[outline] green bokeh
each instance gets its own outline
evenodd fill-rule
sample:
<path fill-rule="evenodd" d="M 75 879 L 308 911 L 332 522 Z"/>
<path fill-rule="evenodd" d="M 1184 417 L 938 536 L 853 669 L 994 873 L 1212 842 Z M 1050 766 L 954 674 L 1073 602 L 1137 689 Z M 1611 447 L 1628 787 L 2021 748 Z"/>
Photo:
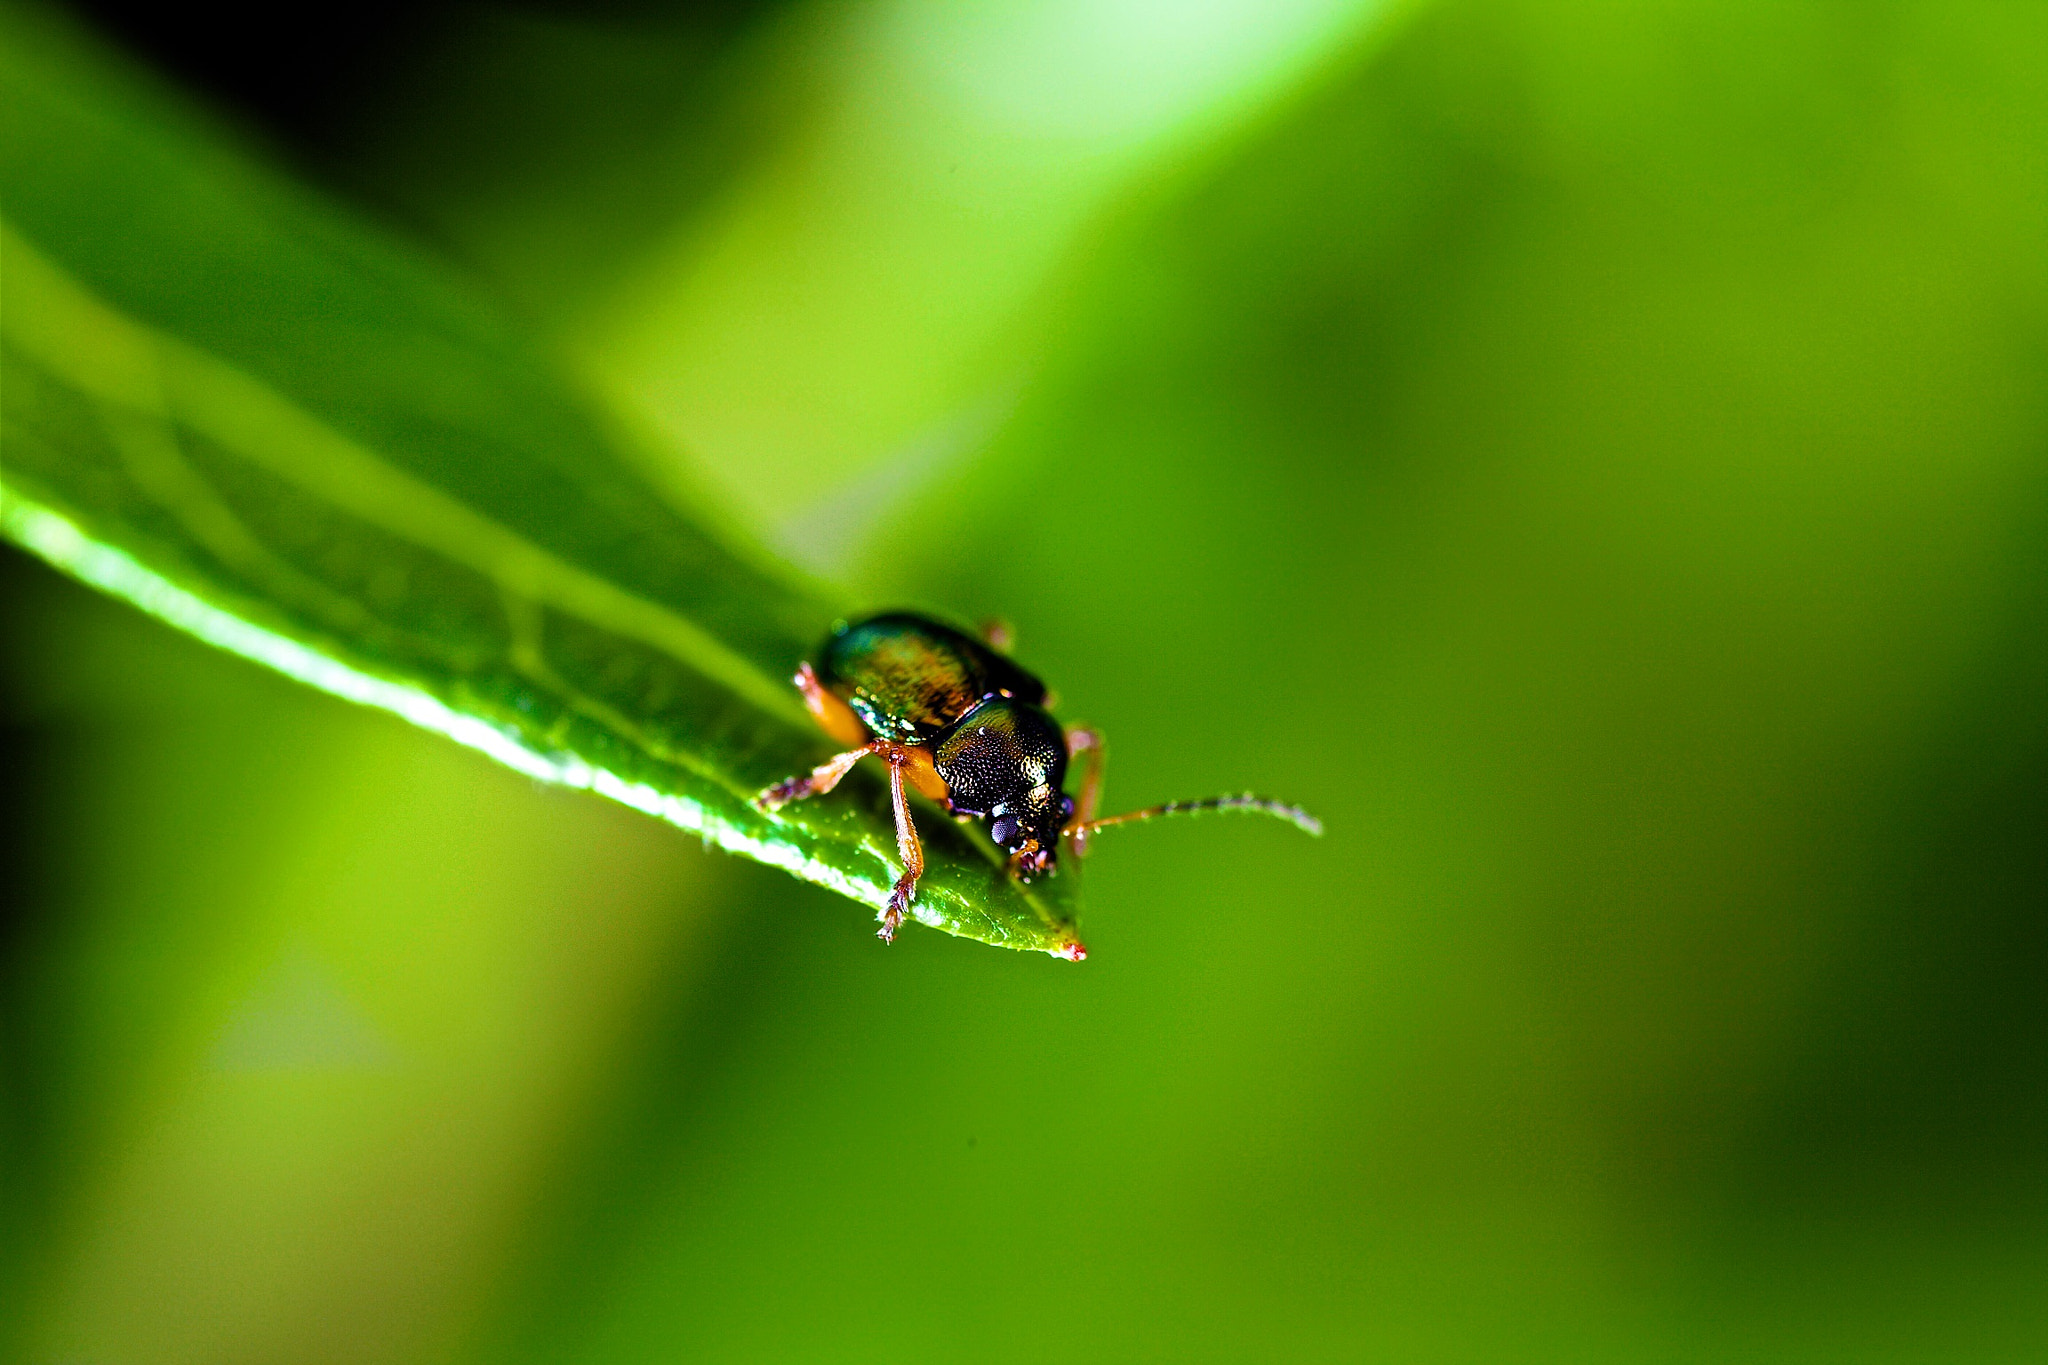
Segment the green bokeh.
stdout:
<path fill-rule="evenodd" d="M 2048 21 L 2026 6 L 1442 3 L 1340 33 L 1224 124 L 1134 145 L 1112 180 L 1022 202 L 1060 249 L 1010 282 L 1002 315 L 946 323 L 962 354 L 938 374 L 918 336 L 794 387 L 786 429 L 667 380 L 649 318 L 708 334 L 746 310 L 731 281 L 842 264 L 853 229 L 749 239 L 718 204 L 809 203 L 795 148 L 833 147 L 835 71 L 897 69 L 806 10 L 765 14 L 698 62 L 751 140 L 693 192 L 649 197 L 640 226 L 546 148 L 436 198 L 424 153 L 490 128 L 480 93 L 399 159 L 367 136 L 328 172 L 369 204 L 433 231 L 638 419 L 762 444 L 702 456 L 757 529 L 882 604 L 911 599 L 1016 621 L 1022 656 L 1110 738 L 1113 806 L 1250 786 L 1306 802 L 1330 836 L 1225 820 L 1106 833 L 1090 861 L 1086 965 L 1027 960 L 914 931 L 880 950 L 857 907 L 590 799 L 543 791 L 468 754 L 207 653 L 14 559 L 6 571 L 10 761 L 7 1181 L 23 1358 L 137 1360 L 2026 1360 L 2048 1343 L 2048 178 Z M 957 229 L 971 263 L 1010 239 L 908 184 L 886 239 L 910 261 Z M 867 374 L 892 383 L 805 498 L 801 430 Z M 620 136 L 617 166 L 708 165 L 686 127 L 667 140 Z M 524 63 L 615 60 L 599 43 L 493 47 L 511 90 Z M 750 247 L 714 289 L 674 263 L 692 240 Z M 398 79 L 362 117 L 380 128 L 432 111 Z M 767 322 L 830 357 L 787 302 Z"/>

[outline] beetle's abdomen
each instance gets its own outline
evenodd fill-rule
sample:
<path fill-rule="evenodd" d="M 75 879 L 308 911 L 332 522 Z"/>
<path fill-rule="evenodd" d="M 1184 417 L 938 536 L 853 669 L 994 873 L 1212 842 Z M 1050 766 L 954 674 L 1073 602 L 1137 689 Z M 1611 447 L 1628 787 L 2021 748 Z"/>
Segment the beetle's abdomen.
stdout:
<path fill-rule="evenodd" d="M 900 743 L 926 744 L 985 698 L 1005 691 L 1030 703 L 1043 701 L 1044 685 L 1005 658 L 958 631 L 910 613 L 877 616 L 849 627 L 827 641 L 817 671 L 825 686 L 848 702 L 875 737 Z"/>

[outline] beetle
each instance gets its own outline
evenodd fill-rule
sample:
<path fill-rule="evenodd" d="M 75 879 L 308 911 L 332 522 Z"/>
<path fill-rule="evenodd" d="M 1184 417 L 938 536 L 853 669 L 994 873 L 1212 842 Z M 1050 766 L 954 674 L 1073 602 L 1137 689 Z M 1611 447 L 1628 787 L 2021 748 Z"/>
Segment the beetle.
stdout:
<path fill-rule="evenodd" d="M 1007 657 L 1008 629 L 987 626 L 982 639 L 914 612 L 894 611 L 835 626 L 813 663 L 800 664 L 794 680 L 810 713 L 829 737 L 850 747 L 812 770 L 766 788 L 755 800 L 765 810 L 829 792 L 866 756 L 878 756 L 887 764 L 897 839 L 903 870 L 881 915 L 879 937 L 891 942 L 915 896 L 925 863 L 907 795 L 912 788 L 962 821 L 986 819 L 988 836 L 1005 852 L 1010 873 L 1026 882 L 1055 872 L 1062 837 L 1082 856 L 1090 834 L 1109 826 L 1202 811 L 1242 810 L 1271 814 L 1319 836 L 1321 824 L 1300 808 L 1248 794 L 1170 803 L 1102 818 L 1095 814 L 1102 786 L 1104 750 L 1100 733 L 1087 727 L 1065 727 L 1049 712 L 1054 700 L 1042 682 Z M 1086 756 L 1078 800 L 1064 791 L 1069 763 Z"/>

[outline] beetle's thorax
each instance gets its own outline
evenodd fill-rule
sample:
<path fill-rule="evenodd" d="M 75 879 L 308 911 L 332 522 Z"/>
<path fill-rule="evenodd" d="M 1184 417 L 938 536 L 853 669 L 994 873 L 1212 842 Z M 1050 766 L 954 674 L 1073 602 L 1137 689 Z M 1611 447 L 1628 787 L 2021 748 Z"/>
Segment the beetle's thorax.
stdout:
<path fill-rule="evenodd" d="M 934 766 L 947 786 L 955 812 L 988 817 L 990 838 L 1012 855 L 1018 871 L 1027 877 L 1051 869 L 1069 807 L 1063 791 L 1067 762 L 1064 734 L 1058 722 L 1040 707 L 1007 696 L 985 699 L 946 731 L 933 747 Z"/>

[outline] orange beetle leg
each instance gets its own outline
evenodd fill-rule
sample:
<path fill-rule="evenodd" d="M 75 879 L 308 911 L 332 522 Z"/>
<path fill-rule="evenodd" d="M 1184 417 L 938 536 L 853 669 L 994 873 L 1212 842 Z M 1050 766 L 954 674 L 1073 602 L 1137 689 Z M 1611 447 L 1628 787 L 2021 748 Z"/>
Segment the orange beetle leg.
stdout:
<path fill-rule="evenodd" d="M 891 794 L 899 852 L 905 869 L 893 888 L 880 921 L 879 937 L 885 942 L 892 941 L 914 898 L 918 881 L 924 868 L 921 844 L 909 809 L 905 784 L 905 774 L 911 750 L 898 749 L 889 753 Z"/>
<path fill-rule="evenodd" d="M 871 743 L 837 755 L 805 774 L 787 779 L 761 792 L 755 799 L 756 805 L 771 811 L 793 801 L 831 792 L 860 759 L 879 750 L 879 745 Z"/>

